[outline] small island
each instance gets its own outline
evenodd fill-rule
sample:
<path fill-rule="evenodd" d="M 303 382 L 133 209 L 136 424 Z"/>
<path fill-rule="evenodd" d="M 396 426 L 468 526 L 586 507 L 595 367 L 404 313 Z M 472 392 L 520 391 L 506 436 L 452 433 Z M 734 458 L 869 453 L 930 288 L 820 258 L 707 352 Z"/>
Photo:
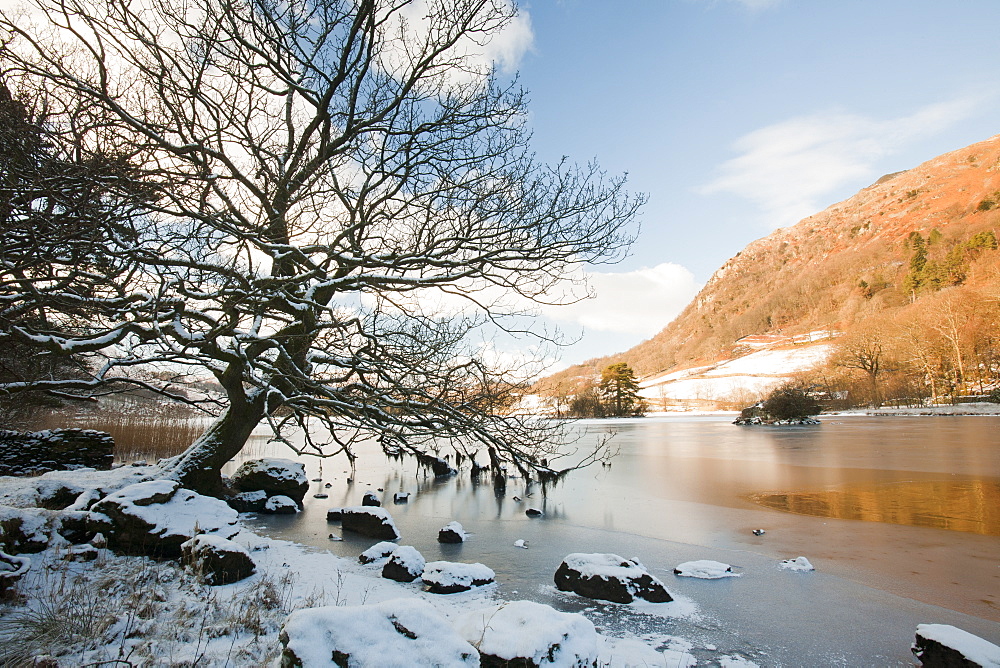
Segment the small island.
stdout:
<path fill-rule="evenodd" d="M 821 413 L 821 407 L 811 396 L 808 388 L 795 384 L 787 384 L 776 389 L 764 400 L 742 410 L 740 416 L 732 423 L 738 425 L 817 425 L 821 422 L 813 416 Z"/>

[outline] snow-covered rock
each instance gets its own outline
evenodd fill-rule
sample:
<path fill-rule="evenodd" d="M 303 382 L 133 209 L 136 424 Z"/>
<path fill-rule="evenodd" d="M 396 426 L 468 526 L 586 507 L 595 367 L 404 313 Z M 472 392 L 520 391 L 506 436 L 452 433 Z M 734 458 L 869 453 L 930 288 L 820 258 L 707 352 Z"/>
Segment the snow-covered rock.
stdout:
<path fill-rule="evenodd" d="M 201 495 L 180 487 L 178 482 L 173 480 L 154 480 L 130 485 L 106 497 L 93 506 L 90 518 L 95 530 L 104 534 L 110 548 L 120 553 L 175 558 L 181 556 L 181 545 L 197 533 L 208 533 L 230 538 L 237 533 L 238 513 L 221 500 Z"/>
<path fill-rule="evenodd" d="M 800 556 L 794 559 L 784 560 L 779 563 L 779 567 L 788 570 L 804 572 L 816 570 L 810 562 L 805 556 Z"/>
<path fill-rule="evenodd" d="M 181 545 L 183 560 L 187 566 L 202 577 L 207 584 L 214 585 L 230 584 L 251 576 L 257 568 L 247 550 L 237 543 L 215 535 L 199 534 Z"/>
<path fill-rule="evenodd" d="M 292 497 L 300 506 L 308 488 L 308 481 L 303 463 L 283 458 L 262 458 L 245 461 L 230 478 L 230 484 L 236 489 L 242 492 L 262 490 L 269 496 L 281 495 Z"/>
<path fill-rule="evenodd" d="M 0 594 L 2 594 L 15 585 L 28 570 L 32 561 L 28 557 L 13 556 L 6 553 L 0 549 Z"/>
<path fill-rule="evenodd" d="M 452 521 L 439 530 L 437 539 L 439 543 L 461 543 L 465 541 L 466 533 L 462 525 L 456 521 Z"/>
<path fill-rule="evenodd" d="M 598 657 L 599 637 L 593 624 L 581 614 L 560 612 L 546 605 L 528 601 L 511 601 L 496 607 L 465 614 L 456 621 L 456 628 L 464 638 L 478 647 L 483 666 L 593 666 Z"/>
<path fill-rule="evenodd" d="M 1000 647 L 984 639 L 953 626 L 940 624 L 919 624 L 916 631 L 916 638 L 911 650 L 924 666 L 948 668 L 1000 668 Z"/>
<path fill-rule="evenodd" d="M 412 666 L 479 666 L 479 656 L 477 650 L 452 629 L 451 625 L 427 602 L 416 599 L 395 599 L 372 605 L 315 608 L 299 610 L 288 616 L 279 635 L 283 648 L 280 664 L 283 668 L 325 666 L 377 666 L 381 668 L 408 668 Z"/>
<path fill-rule="evenodd" d="M 388 510 L 378 507 L 355 506 L 343 508 L 341 512 L 342 529 L 356 532 L 370 537 L 388 540 L 395 540 L 400 538 L 400 534 Z"/>
<path fill-rule="evenodd" d="M 381 501 L 376 493 L 372 491 L 367 491 L 364 495 L 362 499 L 362 506 L 373 507 L 381 507 Z"/>
<path fill-rule="evenodd" d="M 326 516 L 327 522 L 340 522 L 342 519 L 342 514 L 343 508 L 338 507 L 328 509 Z"/>
<path fill-rule="evenodd" d="M 264 504 L 262 512 L 268 514 L 293 514 L 299 511 L 299 505 L 295 500 L 288 496 L 282 495 L 275 495 L 268 498 Z"/>
<path fill-rule="evenodd" d="M 37 499 L 35 503 L 38 507 L 53 510 L 59 510 L 72 506 L 85 490 L 79 486 L 60 481 L 52 480 L 44 481 L 40 480 L 35 486 L 37 493 Z"/>
<path fill-rule="evenodd" d="M 440 594 L 450 594 L 469 590 L 474 587 L 486 585 L 495 581 L 495 571 L 480 563 L 461 563 L 442 561 L 426 563 L 422 577 L 423 582 L 428 586 L 428 592 Z"/>
<path fill-rule="evenodd" d="M 409 499 L 410 493 L 408 492 L 398 492 L 393 495 L 393 500 L 395 504 L 407 503 Z"/>
<path fill-rule="evenodd" d="M 71 546 L 62 552 L 62 561 L 83 562 L 95 561 L 101 552 L 95 546 L 87 544 L 80 544 Z"/>
<path fill-rule="evenodd" d="M 662 582 L 650 575 L 643 565 L 635 559 L 627 560 L 615 554 L 600 554 L 574 553 L 567 556 L 560 565 L 554 577 L 557 588 L 563 591 L 570 591 L 589 598 L 601 599 L 621 603 L 630 603 L 636 598 L 641 598 L 650 602 L 668 602 L 673 600 Z"/>
<path fill-rule="evenodd" d="M 77 511 L 64 510 L 54 515 L 58 523 L 56 530 L 60 535 L 72 544 L 78 544 L 88 542 L 93 538 L 95 534 L 90 525 L 90 514 L 86 511 Z"/>
<path fill-rule="evenodd" d="M 375 544 L 363 552 L 359 556 L 360 563 L 365 564 L 373 563 L 379 560 L 387 558 L 400 546 L 392 542 L 384 541 Z"/>
<path fill-rule="evenodd" d="M 529 508 L 525 511 L 525 515 L 529 517 L 540 517 L 544 514 L 542 510 L 534 508 Z"/>
<path fill-rule="evenodd" d="M 423 556 L 412 546 L 399 546 L 391 554 L 382 571 L 382 577 L 400 582 L 412 582 L 423 575 L 426 563 Z"/>
<path fill-rule="evenodd" d="M 54 522 L 52 511 L 34 508 L 15 508 L 7 506 L 0 506 L 0 549 L 13 554 L 42 552 L 48 546 L 52 538 Z"/>
<path fill-rule="evenodd" d="M 262 490 L 255 490 L 253 491 L 241 492 L 226 499 L 230 506 L 239 512 L 262 512 L 268 499 L 268 495 L 266 491 Z"/>
<path fill-rule="evenodd" d="M 739 577 L 740 574 L 733 573 L 731 565 L 711 560 L 696 560 L 682 563 L 674 567 L 674 573 L 679 576 L 706 579 L 717 579 L 729 577 Z"/>

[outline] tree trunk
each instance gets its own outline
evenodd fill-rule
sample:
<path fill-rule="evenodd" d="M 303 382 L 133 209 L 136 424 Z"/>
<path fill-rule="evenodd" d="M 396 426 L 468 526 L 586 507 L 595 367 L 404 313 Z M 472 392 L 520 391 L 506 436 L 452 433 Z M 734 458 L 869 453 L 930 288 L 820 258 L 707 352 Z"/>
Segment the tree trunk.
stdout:
<path fill-rule="evenodd" d="M 168 471 L 180 481 L 183 487 L 211 496 L 222 497 L 226 491 L 221 478 L 221 468 L 241 451 L 253 430 L 263 417 L 265 405 L 264 394 L 260 393 L 243 401 L 232 401 L 230 405 L 187 450 L 172 463 Z"/>

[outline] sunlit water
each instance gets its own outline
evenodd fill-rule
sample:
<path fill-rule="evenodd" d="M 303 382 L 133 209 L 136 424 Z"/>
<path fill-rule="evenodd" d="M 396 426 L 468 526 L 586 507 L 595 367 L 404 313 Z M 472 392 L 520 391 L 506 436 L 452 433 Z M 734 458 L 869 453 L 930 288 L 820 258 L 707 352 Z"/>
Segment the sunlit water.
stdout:
<path fill-rule="evenodd" d="M 694 654 L 707 665 L 726 652 L 738 652 L 764 665 L 913 665 L 909 648 L 917 623 L 950 623 L 1000 644 L 1000 417 L 873 418 L 831 416 L 815 427 L 736 427 L 720 416 L 584 422 L 592 439 L 612 430 L 621 452 L 609 469 L 598 466 L 573 473 L 556 487 L 545 490 L 511 478 L 501 494 L 487 480 L 477 485 L 467 474 L 438 481 L 411 461 L 389 461 L 373 447 L 362 454 L 352 483 L 344 460 L 306 460 L 312 487 L 303 512 L 295 516 L 261 516 L 252 522 L 265 532 L 353 558 L 375 541 L 346 532 L 340 542 L 340 525 L 325 522 L 330 507 L 360 504 L 365 491 L 376 491 L 403 534 L 400 543 L 415 546 L 426 558 L 485 563 L 496 571 L 501 598 L 538 600 L 568 611 L 584 609 L 607 633 L 684 637 L 694 642 Z M 562 558 L 570 552 L 610 552 L 639 559 L 676 594 L 692 602 L 698 614 L 679 617 L 589 601 L 555 591 L 551 579 Z M 674 577 L 672 566 L 696 558 L 732 563 L 740 578 L 711 581 Z M 472 534 L 464 545 L 437 544 L 437 530 L 456 519 Z M 779 569 L 779 560 L 807 555 L 817 572 L 799 573 Z M 393 504 L 394 492 L 411 492 L 409 503 Z M 543 518 L 531 519 L 524 512 L 529 506 L 544 510 Z M 513 546 L 516 539 L 528 540 L 527 551 Z M 250 453 L 270 450 L 259 441 Z"/>

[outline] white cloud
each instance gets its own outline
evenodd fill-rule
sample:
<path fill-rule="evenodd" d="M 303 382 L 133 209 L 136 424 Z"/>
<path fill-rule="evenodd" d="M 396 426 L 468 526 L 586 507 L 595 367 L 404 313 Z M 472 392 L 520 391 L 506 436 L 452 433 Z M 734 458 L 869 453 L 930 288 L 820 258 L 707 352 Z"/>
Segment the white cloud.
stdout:
<path fill-rule="evenodd" d="M 751 200 L 758 206 L 768 227 L 775 228 L 792 224 L 828 206 L 830 196 L 838 187 L 877 176 L 875 167 L 878 160 L 899 150 L 909 143 L 941 131 L 969 116 L 986 101 L 982 98 L 964 98 L 927 106 L 908 116 L 886 120 L 877 120 L 841 111 L 831 111 L 790 119 L 754 131 L 737 140 L 732 147 L 740 154 L 720 165 L 719 176 L 701 189 L 702 194 L 728 192 Z"/>
<path fill-rule="evenodd" d="M 508 74 L 516 71 L 524 54 L 532 47 L 534 38 L 529 12 L 515 6 L 508 0 L 498 0 L 493 3 L 487 3 L 470 19 L 474 26 L 446 52 L 437 58 L 440 63 L 449 62 L 449 66 L 442 70 L 436 83 L 458 85 L 479 81 L 495 67 Z M 390 15 L 384 19 L 383 40 L 378 58 L 382 67 L 390 72 L 406 73 L 426 57 L 425 46 L 455 28 L 454 18 L 467 10 L 456 7 L 457 0 L 412 0 L 404 5 L 392 6 Z"/>
<path fill-rule="evenodd" d="M 544 315 L 559 322 L 573 323 L 591 330 L 620 333 L 649 338 L 664 328 L 692 299 L 700 287 L 689 270 L 677 264 L 663 263 L 654 267 L 619 273 L 588 272 L 586 276 L 595 296 L 577 303 L 563 306 L 546 306 L 541 309 Z"/>

